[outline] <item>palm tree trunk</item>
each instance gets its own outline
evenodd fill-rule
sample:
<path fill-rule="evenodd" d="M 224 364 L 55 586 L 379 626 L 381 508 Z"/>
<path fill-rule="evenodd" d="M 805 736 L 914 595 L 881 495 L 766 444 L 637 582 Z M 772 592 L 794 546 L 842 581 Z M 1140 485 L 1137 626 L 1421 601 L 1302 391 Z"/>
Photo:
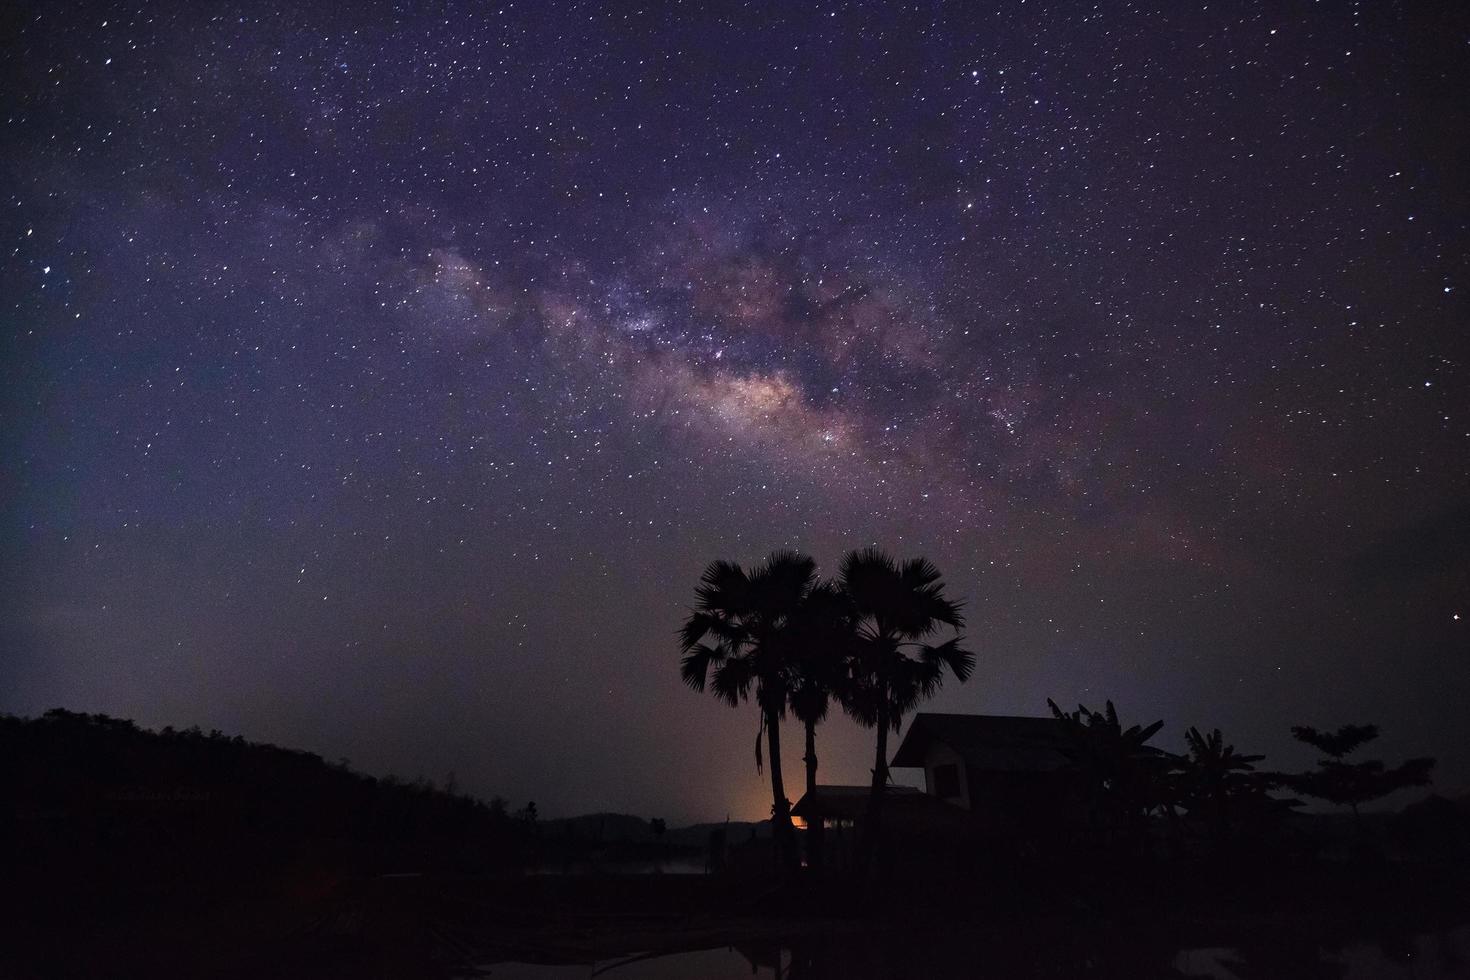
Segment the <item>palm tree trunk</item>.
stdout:
<path fill-rule="evenodd" d="M 882 799 L 887 779 L 886 749 L 889 723 L 888 700 L 886 686 L 880 693 L 877 720 L 876 754 L 864 827 L 860 843 L 861 855 L 859 871 L 865 875 L 870 873 L 879 848 L 882 834 L 881 821 Z"/>
<path fill-rule="evenodd" d="M 794 846 L 794 832 L 790 815 L 790 804 L 785 795 L 781 762 L 779 728 L 779 713 L 769 709 L 766 714 L 768 761 L 771 777 L 773 799 L 772 826 L 773 837 L 782 867 L 794 867 L 797 862 Z"/>
<path fill-rule="evenodd" d="M 890 720 L 886 708 L 880 708 L 878 720 L 875 762 L 872 779 L 869 807 L 875 814 L 881 811 L 880 801 L 887 782 L 888 772 L 886 760 L 886 750 Z"/>
<path fill-rule="evenodd" d="M 804 759 L 806 770 L 806 790 L 808 797 L 814 799 L 817 783 L 816 779 L 818 766 L 815 745 L 815 724 L 808 720 L 805 724 L 805 735 L 806 753 Z M 819 869 L 822 865 L 822 850 L 824 835 L 824 822 L 820 817 L 808 823 L 805 833 L 807 849 L 807 864 L 810 869 Z"/>
<path fill-rule="evenodd" d="M 806 770 L 806 792 L 809 794 L 815 792 L 817 784 L 816 779 L 818 764 L 815 747 L 815 725 L 811 722 L 805 722 L 805 743 L 806 749 L 804 759 Z"/>

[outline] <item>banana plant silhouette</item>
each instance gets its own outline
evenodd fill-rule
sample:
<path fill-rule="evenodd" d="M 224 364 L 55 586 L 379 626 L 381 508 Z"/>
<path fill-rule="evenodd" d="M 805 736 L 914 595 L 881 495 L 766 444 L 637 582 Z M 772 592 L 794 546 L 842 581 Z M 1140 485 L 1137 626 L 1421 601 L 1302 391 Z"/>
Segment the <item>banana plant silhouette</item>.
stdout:
<path fill-rule="evenodd" d="M 1275 784 L 1269 774 L 1255 772 L 1255 763 L 1262 761 L 1265 756 L 1238 754 L 1233 745 L 1226 744 L 1219 728 L 1206 735 L 1194 726 L 1184 734 L 1189 753 L 1177 760 L 1177 800 L 1193 814 L 1198 814 L 1203 818 L 1216 845 L 1223 845 L 1231 835 L 1232 811 L 1237 804 L 1248 799 L 1264 799 L 1267 790 Z"/>
<path fill-rule="evenodd" d="M 1046 702 L 1056 718 L 1066 723 L 1069 737 L 1066 752 L 1081 781 L 1095 824 L 1108 833 L 1121 831 L 1130 846 L 1140 847 L 1145 837 L 1148 814 L 1169 807 L 1170 791 L 1167 778 L 1174 758 L 1146 744 L 1164 726 L 1161 720 L 1145 726 L 1135 725 L 1123 729 L 1112 701 L 1107 701 L 1104 712 L 1096 712 L 1080 704 L 1075 712 L 1064 712 L 1050 698 Z"/>

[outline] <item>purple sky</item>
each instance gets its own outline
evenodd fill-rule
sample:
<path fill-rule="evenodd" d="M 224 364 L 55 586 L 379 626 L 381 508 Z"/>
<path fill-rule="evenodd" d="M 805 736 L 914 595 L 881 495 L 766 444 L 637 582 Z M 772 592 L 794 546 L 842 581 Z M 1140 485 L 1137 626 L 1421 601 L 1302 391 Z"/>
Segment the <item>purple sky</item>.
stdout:
<path fill-rule="evenodd" d="M 1470 396 L 1470 179 L 1470 13 L 1447 5 L 1086 6 L 1020 1 L 997 4 L 535 4 L 323 7 L 46 5 L 20 14 L 6 38 L 1 285 L 0 710 L 31 715 L 57 705 L 301 746 L 374 773 L 423 774 L 557 815 L 605 808 L 683 819 L 763 816 L 770 802 L 751 753 L 758 719 L 682 688 L 675 635 L 704 564 L 798 546 L 833 574 L 844 550 L 869 544 L 934 560 L 966 607 L 977 676 L 935 699 L 935 710 L 1044 714 L 1046 700 L 1116 703 L 1127 721 L 1167 721 L 1156 744 L 1178 749 L 1187 726 L 1212 727 L 1281 768 L 1311 762 L 1288 738 L 1290 724 L 1380 723 L 1382 755 L 1438 754 L 1441 792 L 1470 789 Z M 863 781 L 871 736 L 839 716 L 820 731 L 824 781 Z"/>

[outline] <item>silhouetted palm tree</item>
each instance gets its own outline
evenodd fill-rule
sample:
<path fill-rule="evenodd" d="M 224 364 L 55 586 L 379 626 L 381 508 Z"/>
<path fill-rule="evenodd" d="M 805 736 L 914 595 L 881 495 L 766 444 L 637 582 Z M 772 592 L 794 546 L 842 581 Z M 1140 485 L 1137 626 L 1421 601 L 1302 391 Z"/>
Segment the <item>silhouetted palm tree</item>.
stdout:
<path fill-rule="evenodd" d="M 681 631 L 682 651 L 681 676 L 692 689 L 702 692 L 708 683 L 717 697 L 735 707 L 753 695 L 762 715 L 756 742 L 757 768 L 761 767 L 761 738 L 764 734 L 773 794 L 772 831 L 783 860 L 790 866 L 796 862 L 790 804 L 785 795 L 780 748 L 780 721 L 784 717 L 791 688 L 793 622 L 815 586 L 815 561 L 792 550 L 772 553 L 762 565 L 748 572 L 732 562 L 715 561 L 707 567 L 696 590 L 696 606 Z"/>
<path fill-rule="evenodd" d="M 887 781 L 887 739 L 889 731 L 898 729 L 904 715 L 940 689 L 947 670 L 963 683 L 972 674 L 975 657 L 960 647 L 962 620 L 959 604 L 946 597 L 940 572 L 924 557 L 899 563 L 879 549 L 869 548 L 844 556 L 838 584 L 849 604 L 853 633 L 848 685 L 843 708 L 863 725 L 877 729 L 876 749 L 863 845 L 863 860 L 870 860 L 881 831 L 881 800 Z M 924 642 L 947 626 L 957 635 L 937 645 Z"/>
<path fill-rule="evenodd" d="M 790 637 L 790 658 L 791 676 L 788 703 L 793 714 L 805 727 L 806 792 L 815 790 L 818 764 L 815 748 L 815 727 L 826 719 L 833 697 L 840 697 L 846 674 L 849 653 L 852 647 L 852 623 L 849 606 L 841 592 L 832 583 L 821 583 L 812 589 L 794 621 Z"/>
<path fill-rule="evenodd" d="M 790 656 L 791 676 L 788 703 L 792 714 L 803 724 L 805 731 L 805 788 L 807 794 L 813 794 L 817 786 L 816 726 L 826 719 L 833 698 L 842 698 L 852 645 L 853 627 L 850 607 L 841 591 L 830 583 L 822 583 L 812 589 L 794 620 L 790 636 Z M 806 831 L 806 849 L 810 868 L 821 868 L 824 836 L 822 820 L 816 820 Z"/>

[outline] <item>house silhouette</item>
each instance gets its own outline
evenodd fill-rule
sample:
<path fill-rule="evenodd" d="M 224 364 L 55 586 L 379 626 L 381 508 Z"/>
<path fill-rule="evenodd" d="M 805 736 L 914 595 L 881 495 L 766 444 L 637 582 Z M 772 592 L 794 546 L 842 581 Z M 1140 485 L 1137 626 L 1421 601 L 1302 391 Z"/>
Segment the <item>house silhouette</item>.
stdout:
<path fill-rule="evenodd" d="M 925 836 L 945 840 L 989 838 L 993 841 L 1063 833 L 1083 818 L 1076 771 L 1070 766 L 1069 735 L 1065 722 L 1056 718 L 920 712 L 914 716 L 889 765 L 894 769 L 923 769 L 924 789 L 889 784 L 883 795 L 883 826 L 897 836 Z M 811 826 L 817 820 L 840 831 L 860 827 L 866 816 L 870 787 L 827 785 L 803 796 L 791 812 Z"/>

